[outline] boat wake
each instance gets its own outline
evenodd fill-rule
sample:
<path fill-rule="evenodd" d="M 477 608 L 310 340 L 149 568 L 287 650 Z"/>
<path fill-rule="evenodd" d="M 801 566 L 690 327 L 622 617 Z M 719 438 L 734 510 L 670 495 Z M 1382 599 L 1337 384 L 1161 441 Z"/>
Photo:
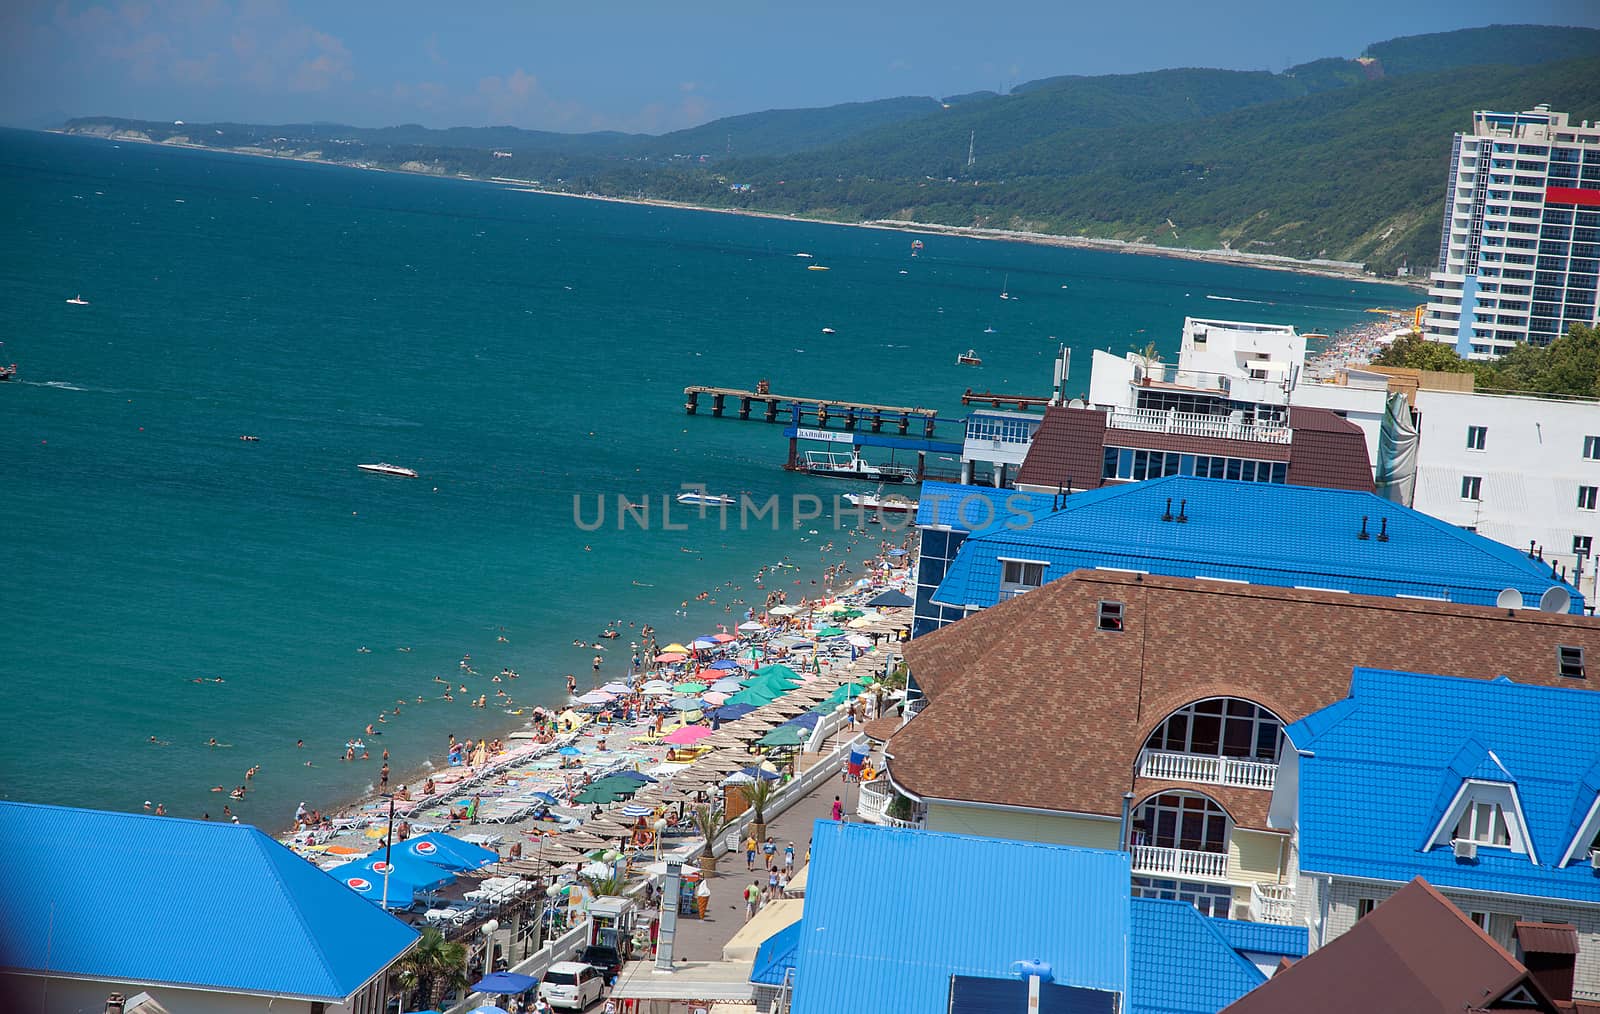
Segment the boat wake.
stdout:
<path fill-rule="evenodd" d="M 1256 300 L 1210 294 L 1204 298 L 1211 300 L 1266 305 L 1276 305 L 1276 303 L 1271 301 Z"/>
<path fill-rule="evenodd" d="M 46 387 L 61 390 L 84 392 L 92 390 L 92 389 L 79 386 L 63 381 L 20 381 L 20 385 L 31 386 Z"/>

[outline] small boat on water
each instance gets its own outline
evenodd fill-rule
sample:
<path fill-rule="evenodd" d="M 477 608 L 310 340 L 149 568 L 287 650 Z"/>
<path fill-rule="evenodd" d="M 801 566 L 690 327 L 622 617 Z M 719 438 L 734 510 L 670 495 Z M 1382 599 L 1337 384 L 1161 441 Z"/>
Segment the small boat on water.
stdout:
<path fill-rule="evenodd" d="M 259 442 L 259 436 L 245 434 L 239 437 L 239 440 L 245 442 Z"/>
<path fill-rule="evenodd" d="M 853 506 L 867 510 L 888 513 L 906 513 L 915 512 L 919 506 L 919 502 L 897 494 L 884 495 L 880 492 L 870 492 L 845 494 L 843 498 Z"/>
<path fill-rule="evenodd" d="M 803 258 L 810 259 L 814 257 L 814 255 L 810 253 L 806 252 L 798 252 L 793 255 L 798 258 Z"/>
<path fill-rule="evenodd" d="M 378 463 L 358 464 L 358 469 L 373 473 L 399 477 L 417 478 L 418 474 L 415 470 L 383 462 Z"/>
<path fill-rule="evenodd" d="M 0 382 L 11 381 L 16 375 L 17 371 L 17 367 L 14 363 L 7 366 L 0 366 Z"/>
<path fill-rule="evenodd" d="M 1003 283 L 1002 290 L 1000 294 L 1000 299 L 1005 300 L 1009 300 L 1011 297 L 1009 293 L 1009 275 L 1007 274 Z"/>
<path fill-rule="evenodd" d="M 831 269 L 828 266 L 814 264 L 806 266 L 808 271 L 827 271 Z"/>
<path fill-rule="evenodd" d="M 850 453 L 823 451 L 807 451 L 803 462 L 798 466 L 800 470 L 815 476 L 855 479 L 881 483 L 903 483 L 915 481 L 915 472 L 910 468 L 891 464 L 877 465 L 862 459 L 858 448 L 852 448 Z"/>
<path fill-rule="evenodd" d="M 689 505 L 724 506 L 729 506 L 736 503 L 735 498 L 727 495 L 713 494 L 697 491 L 689 491 L 677 495 L 676 499 L 679 503 Z"/>
<path fill-rule="evenodd" d="M 977 355 L 974 349 L 969 349 L 965 353 L 959 354 L 956 361 L 957 365 L 982 366 L 982 360 Z"/>
<path fill-rule="evenodd" d="M 73 305 L 89 305 L 88 301 L 82 298 L 80 293 L 74 297 L 66 300 L 66 303 Z"/>
<path fill-rule="evenodd" d="M 835 329 L 831 327 L 824 327 L 821 329 L 821 333 L 830 335 L 836 333 Z"/>

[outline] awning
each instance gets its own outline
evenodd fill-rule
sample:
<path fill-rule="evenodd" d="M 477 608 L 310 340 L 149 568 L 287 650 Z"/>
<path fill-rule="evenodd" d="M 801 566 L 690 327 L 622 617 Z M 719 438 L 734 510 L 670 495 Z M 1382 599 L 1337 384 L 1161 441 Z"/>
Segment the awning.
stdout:
<path fill-rule="evenodd" d="M 749 980 L 753 967 L 752 962 L 676 962 L 672 975 L 658 975 L 654 973 L 654 961 L 645 960 L 627 963 L 610 995 L 617 999 L 640 999 L 738 1001 L 751 1002 L 754 997 L 754 988 Z"/>

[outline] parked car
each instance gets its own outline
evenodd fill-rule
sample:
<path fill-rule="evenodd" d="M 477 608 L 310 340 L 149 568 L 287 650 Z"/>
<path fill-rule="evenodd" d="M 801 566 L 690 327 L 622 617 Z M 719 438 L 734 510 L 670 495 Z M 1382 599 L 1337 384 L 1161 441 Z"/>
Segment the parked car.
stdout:
<path fill-rule="evenodd" d="M 599 999 L 603 991 L 604 980 L 601 971 L 588 964 L 568 961 L 555 963 L 549 968 L 539 986 L 539 995 L 553 1007 L 582 1011 Z"/>
<path fill-rule="evenodd" d="M 584 950 L 578 960 L 595 968 L 601 972 L 603 980 L 608 983 L 620 972 L 625 959 L 615 947 L 598 945 L 591 945 Z"/>

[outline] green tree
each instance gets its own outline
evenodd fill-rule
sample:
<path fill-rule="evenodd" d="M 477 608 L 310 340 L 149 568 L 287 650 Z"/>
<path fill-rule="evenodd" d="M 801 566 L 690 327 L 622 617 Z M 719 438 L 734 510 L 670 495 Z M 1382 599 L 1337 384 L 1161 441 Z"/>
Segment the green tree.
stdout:
<path fill-rule="evenodd" d="M 1594 397 L 1600 396 L 1600 328 L 1574 325 L 1568 334 L 1545 346 L 1519 345 L 1497 362 L 1496 386 L 1506 389 L 1549 394 Z"/>
<path fill-rule="evenodd" d="M 426 1007 L 436 1008 L 449 990 L 464 990 L 471 983 L 465 972 L 467 953 L 465 945 L 449 941 L 437 928 L 429 927 L 423 929 L 417 945 L 398 964 L 397 982 L 408 995 L 415 991 Z"/>

